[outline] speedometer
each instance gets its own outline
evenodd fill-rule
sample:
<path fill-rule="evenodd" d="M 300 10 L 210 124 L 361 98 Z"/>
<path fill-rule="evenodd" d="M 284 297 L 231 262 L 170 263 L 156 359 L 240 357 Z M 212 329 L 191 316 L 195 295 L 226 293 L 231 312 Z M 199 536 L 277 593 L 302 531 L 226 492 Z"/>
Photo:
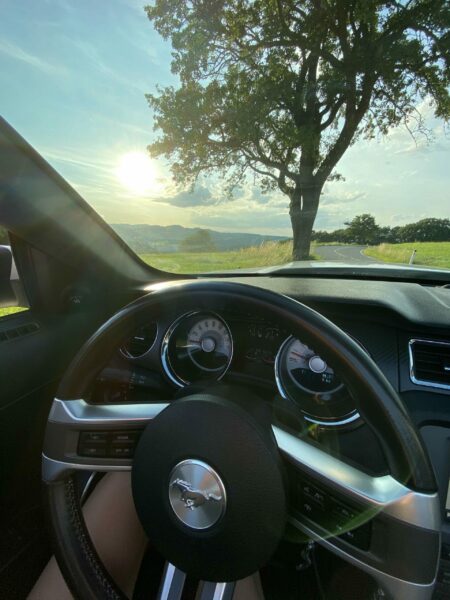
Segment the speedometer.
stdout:
<path fill-rule="evenodd" d="M 223 319 L 214 313 L 193 312 L 185 314 L 174 322 L 167 332 L 163 341 L 161 352 L 162 365 L 169 379 L 181 387 L 200 380 L 219 379 L 224 375 L 232 359 L 233 345 L 231 334 L 227 325 Z"/>
<path fill-rule="evenodd" d="M 287 338 L 280 348 L 275 361 L 275 370 L 277 386 L 282 397 L 294 403 L 302 412 L 306 420 L 322 425 L 343 425 L 357 420 L 359 416 L 352 398 L 349 392 L 334 370 L 325 359 L 312 348 L 300 340 L 291 336 Z"/>
<path fill-rule="evenodd" d="M 210 315 L 196 321 L 187 333 L 187 345 L 188 353 L 193 363 L 202 370 L 207 371 L 221 371 L 228 362 L 231 356 L 232 350 L 231 336 L 225 323 L 218 317 L 214 315 Z"/>

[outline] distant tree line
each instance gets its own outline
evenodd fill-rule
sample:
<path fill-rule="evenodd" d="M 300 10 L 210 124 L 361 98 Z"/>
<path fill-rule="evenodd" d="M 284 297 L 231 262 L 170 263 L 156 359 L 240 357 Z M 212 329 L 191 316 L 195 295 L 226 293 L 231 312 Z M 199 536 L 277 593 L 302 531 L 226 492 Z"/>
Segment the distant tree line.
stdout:
<path fill-rule="evenodd" d="M 179 248 L 179 252 L 193 252 L 197 253 L 202 252 L 214 252 L 218 250 L 212 238 L 211 233 L 207 230 L 201 229 L 190 234 L 180 243 Z"/>
<path fill-rule="evenodd" d="M 346 227 L 332 231 L 313 231 L 312 239 L 319 243 L 353 243 L 365 245 L 377 245 L 383 243 L 430 242 L 450 242 L 450 219 L 427 218 L 407 225 L 391 227 L 378 225 L 374 217 L 368 213 L 356 216 L 349 222 L 345 223 Z"/>

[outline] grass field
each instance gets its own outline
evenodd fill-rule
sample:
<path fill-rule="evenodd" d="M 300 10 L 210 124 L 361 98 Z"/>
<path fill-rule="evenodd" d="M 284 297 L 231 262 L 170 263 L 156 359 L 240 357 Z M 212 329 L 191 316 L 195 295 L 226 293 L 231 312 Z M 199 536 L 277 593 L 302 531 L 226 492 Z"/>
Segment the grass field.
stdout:
<path fill-rule="evenodd" d="M 417 251 L 414 260 L 414 264 L 433 267 L 450 268 L 450 242 L 423 242 L 420 243 L 384 244 L 374 247 L 369 247 L 364 251 L 367 255 L 389 263 L 401 263 L 408 264 L 412 253 L 414 249 Z"/>
<path fill-rule="evenodd" d="M 262 267 L 286 263 L 292 260 L 292 242 L 268 242 L 260 246 L 242 249 L 235 251 L 195 253 L 157 253 L 140 255 L 142 260 L 154 267 L 174 273 L 194 273 L 220 270 Z M 313 254 L 310 259 L 315 260 L 319 258 Z"/>
<path fill-rule="evenodd" d="M 236 269 L 264 267 L 286 263 L 291 261 L 292 253 L 292 242 L 267 242 L 260 246 L 242 249 L 237 251 L 193 253 L 157 253 L 140 255 L 141 259 L 152 266 L 172 273 L 194 273 L 216 271 L 230 269 Z M 408 263 L 413 249 L 417 249 L 415 264 L 435 267 L 450 268 L 450 242 L 436 243 L 428 243 L 400 244 L 383 244 L 379 246 L 366 248 L 365 253 L 370 256 L 388 263 Z M 0 317 L 14 314 L 28 309 L 21 307 L 12 307 L 8 308 L 0 308 Z M 310 260 L 320 260 L 320 256 L 314 253 L 316 247 L 312 246 Z"/>
<path fill-rule="evenodd" d="M 6 316 L 24 311 L 29 309 L 22 307 L 9 307 L 7 308 L 0 308 L 0 317 Z"/>

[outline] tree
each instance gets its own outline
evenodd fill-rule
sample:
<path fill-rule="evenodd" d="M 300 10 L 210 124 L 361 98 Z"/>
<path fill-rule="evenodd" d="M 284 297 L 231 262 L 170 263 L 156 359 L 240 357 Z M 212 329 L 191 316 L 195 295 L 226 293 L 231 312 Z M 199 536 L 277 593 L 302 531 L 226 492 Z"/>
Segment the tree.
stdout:
<path fill-rule="evenodd" d="M 173 50 L 172 71 L 180 76 L 180 88 L 166 87 L 146 96 L 155 115 L 155 128 L 163 133 L 149 148 L 151 154 L 173 159 L 172 171 L 176 181 L 193 184 L 201 174 L 220 173 L 226 177 L 229 191 L 244 181 L 251 172 L 258 178 L 263 190 L 278 189 L 288 196 L 293 236 L 293 259 L 304 259 L 308 256 L 312 229 L 317 213 L 321 192 L 326 181 L 340 176 L 333 170 L 349 146 L 360 136 L 371 138 L 377 133 L 386 134 L 390 128 L 403 123 L 411 130 L 411 119 L 416 119 L 416 131 L 425 127 L 416 106 L 421 99 L 427 98 L 439 118 L 448 119 L 450 115 L 450 33 L 450 5 L 447 0 L 224 0 L 155 0 L 154 6 L 146 7 L 147 14 L 157 31 L 166 39 L 171 39 Z"/>
<path fill-rule="evenodd" d="M 399 241 L 404 242 L 423 242 L 427 241 L 442 242 L 450 241 L 450 219 L 425 218 L 415 223 L 409 224 L 399 228 Z"/>
<path fill-rule="evenodd" d="M 212 239 L 212 237 L 209 231 L 200 229 L 187 236 L 180 244 L 180 251 L 185 252 L 212 252 L 217 250 L 217 249 Z"/>
<path fill-rule="evenodd" d="M 351 222 L 346 222 L 345 224 L 348 228 L 346 232 L 349 241 L 353 243 L 364 244 L 373 244 L 378 243 L 378 239 L 380 236 L 380 229 L 372 215 L 366 213 L 366 214 L 359 215 L 354 217 Z"/>

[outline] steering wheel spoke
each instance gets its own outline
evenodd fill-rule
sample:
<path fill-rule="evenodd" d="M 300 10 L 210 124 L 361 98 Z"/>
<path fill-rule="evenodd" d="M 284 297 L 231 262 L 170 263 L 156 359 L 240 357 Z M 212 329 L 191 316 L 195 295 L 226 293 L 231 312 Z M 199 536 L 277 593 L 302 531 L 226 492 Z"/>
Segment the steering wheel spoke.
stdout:
<path fill-rule="evenodd" d="M 168 405 L 164 403 L 109 405 L 92 405 L 83 400 L 63 400 L 55 399 L 49 415 L 43 457 L 43 479 L 48 482 L 63 478 L 72 470 L 107 471 L 122 471 L 131 469 L 134 450 L 140 435 L 148 422 L 157 416 Z"/>
<path fill-rule="evenodd" d="M 235 582 L 218 583 L 202 581 L 200 583 L 197 595 L 197 600 L 232 600 L 235 588 Z"/>
<path fill-rule="evenodd" d="M 185 586 L 186 574 L 168 561 L 165 566 L 160 588 L 158 593 L 157 600 L 181 600 Z M 196 596 L 196 600 L 232 600 L 235 587 L 235 582 L 225 582 L 221 583 L 202 581 L 199 584 Z"/>
<path fill-rule="evenodd" d="M 372 476 L 338 459 L 310 443 L 274 425 L 273 430 L 280 450 L 285 460 L 289 480 L 290 494 L 289 524 L 307 538 L 314 540 L 345 560 L 360 568 L 370 575 L 396 599 L 422 597 L 428 589 L 431 595 L 435 574 L 436 558 L 439 548 L 440 513 L 437 495 L 413 491 L 390 475 Z"/>
<path fill-rule="evenodd" d="M 160 588 L 158 593 L 157 600 L 181 600 L 184 588 L 186 578 L 186 574 L 168 561 L 165 565 Z"/>

